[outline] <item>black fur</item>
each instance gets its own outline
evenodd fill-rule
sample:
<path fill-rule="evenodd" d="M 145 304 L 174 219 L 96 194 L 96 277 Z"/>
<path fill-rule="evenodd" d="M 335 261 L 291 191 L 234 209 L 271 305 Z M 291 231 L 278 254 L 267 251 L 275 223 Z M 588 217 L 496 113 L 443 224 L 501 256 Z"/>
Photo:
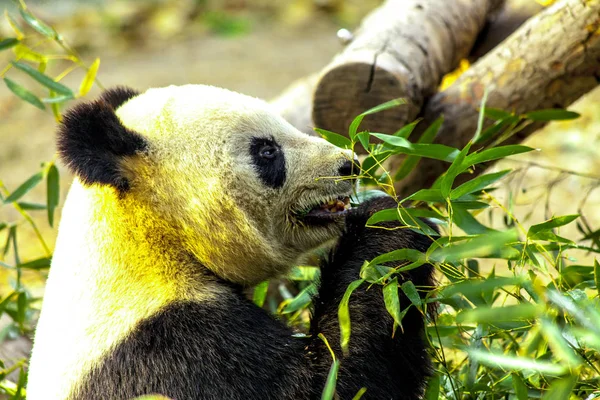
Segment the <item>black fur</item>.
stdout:
<path fill-rule="evenodd" d="M 285 156 L 279 144 L 273 139 L 259 138 L 252 138 L 250 146 L 250 152 L 253 162 L 257 169 L 259 176 L 265 185 L 276 189 L 282 187 L 286 179 L 286 175 Z M 271 157 L 266 157 L 261 153 L 265 149 L 271 150 Z"/>
<path fill-rule="evenodd" d="M 403 321 L 404 331 L 392 338 L 392 320 L 385 309 L 380 286 L 364 285 L 355 291 L 350 300 L 352 331 L 349 354 L 343 357 L 339 345 L 338 305 L 348 284 L 357 278 L 363 261 L 398 248 L 408 247 L 426 250 L 430 243 L 428 239 L 408 230 L 386 230 L 364 228 L 368 217 L 377 210 L 397 205 L 393 200 L 386 198 L 375 200 L 352 211 L 347 218 L 347 231 L 323 268 L 319 297 L 314 300 L 315 307 L 310 338 L 294 338 L 288 328 L 246 299 L 241 289 L 228 284 L 229 291 L 218 300 L 204 303 L 184 302 L 170 305 L 154 316 L 140 323 L 135 330 L 88 374 L 77 392 L 73 393 L 72 400 L 126 399 L 149 393 L 160 393 L 176 400 L 199 399 L 316 399 L 320 398 L 332 360 L 329 352 L 317 334 L 323 333 L 340 359 L 337 392 L 340 399 L 351 399 L 363 386 L 368 389 L 363 399 L 398 399 L 411 400 L 420 398 L 430 370 L 424 339 L 424 323 L 422 315 L 415 310 L 408 312 Z M 407 272 L 404 278 L 418 285 L 432 285 L 432 267 L 427 265 Z M 409 302 L 402 296 L 401 301 L 405 307 Z"/>
<path fill-rule="evenodd" d="M 98 183 L 111 185 L 121 192 L 129 190 L 129 183 L 120 170 L 119 163 L 122 157 L 135 155 L 146 150 L 147 142 L 141 135 L 124 127 L 115 113 L 115 109 L 131 98 L 138 94 L 134 90 L 120 87 L 106 91 L 98 100 L 78 105 L 66 113 L 64 120 L 59 129 L 58 138 L 58 150 L 61 157 L 73 172 L 86 184 Z"/>

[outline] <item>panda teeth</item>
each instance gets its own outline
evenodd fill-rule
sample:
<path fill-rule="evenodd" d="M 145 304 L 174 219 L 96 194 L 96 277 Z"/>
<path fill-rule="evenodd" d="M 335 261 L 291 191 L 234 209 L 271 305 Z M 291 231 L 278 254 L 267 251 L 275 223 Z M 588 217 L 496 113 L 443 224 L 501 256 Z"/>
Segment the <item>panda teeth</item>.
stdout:
<path fill-rule="evenodd" d="M 331 199 L 319 207 L 324 211 L 327 211 L 331 213 L 336 213 L 344 211 L 350 208 L 350 201 L 348 196 L 340 197 L 339 198 Z"/>

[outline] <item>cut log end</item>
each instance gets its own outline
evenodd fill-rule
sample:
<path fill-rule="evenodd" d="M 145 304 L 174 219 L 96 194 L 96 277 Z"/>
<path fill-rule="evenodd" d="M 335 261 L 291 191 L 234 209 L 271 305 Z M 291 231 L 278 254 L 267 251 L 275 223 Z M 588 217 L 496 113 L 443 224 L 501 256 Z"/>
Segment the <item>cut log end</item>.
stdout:
<path fill-rule="evenodd" d="M 402 82 L 399 77 L 384 69 L 368 63 L 354 62 L 337 66 L 325 73 L 318 82 L 314 95 L 313 120 L 316 127 L 326 129 L 340 134 L 347 135 L 348 129 L 352 121 L 356 116 L 369 109 L 393 99 L 400 98 L 406 98 L 407 104 L 365 117 L 359 129 L 373 132 L 394 133 L 408 121 L 412 121 L 418 112 L 419 108 L 410 102 L 411 95 L 406 92 L 407 82 Z"/>

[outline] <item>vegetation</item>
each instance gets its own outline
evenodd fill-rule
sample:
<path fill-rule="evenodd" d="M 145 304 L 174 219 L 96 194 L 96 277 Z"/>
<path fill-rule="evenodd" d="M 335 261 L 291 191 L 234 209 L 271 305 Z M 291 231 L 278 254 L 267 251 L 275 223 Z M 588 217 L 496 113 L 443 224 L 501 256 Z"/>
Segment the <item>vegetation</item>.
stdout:
<path fill-rule="evenodd" d="M 542 110 L 522 115 L 480 106 L 479 127 L 468 144 L 461 149 L 431 143 L 442 122 L 438 120 L 416 138 L 412 133 L 418 121 L 408 124 L 392 135 L 359 130 L 363 117 L 394 107 L 403 107 L 403 100 L 393 100 L 357 116 L 350 126 L 347 135 L 316 129 L 324 138 L 339 147 L 355 149 L 361 146 L 368 152 L 358 172 L 363 184 L 380 189 L 355 193 L 354 203 L 385 192 L 395 197 L 395 184 L 417 168 L 422 157 L 446 161 L 447 169 L 432 186 L 398 200 L 398 208 L 375 213 L 369 221 L 370 226 L 386 220 L 402 220 L 408 228 L 430 236 L 435 242 L 426 253 L 402 249 L 365 261 L 359 277 L 349 287 L 339 307 L 340 334 L 345 347 L 352 339 L 352 317 L 347 309 L 354 289 L 361 285 L 381 285 L 387 309 L 396 322 L 395 331 L 402 330 L 402 317 L 411 306 L 428 316 L 427 334 L 436 371 L 429 384 L 425 399 L 589 399 L 600 398 L 600 265 L 593 257 L 600 252 L 600 230 L 589 226 L 581 215 L 554 216 L 533 224 L 515 218 L 511 196 L 504 202 L 496 195 L 498 183 L 518 173 L 510 170 L 486 173 L 459 185 L 454 182 L 459 175 L 468 174 L 488 162 L 533 150 L 523 145 L 505 145 L 501 142 L 532 121 L 576 118 L 577 114 L 561 110 Z M 46 243 L 31 213 L 46 213 L 48 225 L 57 226 L 54 216 L 59 200 L 59 172 L 53 159 L 43 163 L 40 169 L 17 188 L 7 188 L 0 182 L 2 207 L 13 207 L 19 218 L 0 222 L 0 231 L 5 245 L 0 247 L 0 267 L 11 275 L 11 289 L 0 296 L 0 312 L 11 320 L 0 334 L 0 342 L 23 335 L 31 335 L 41 300 L 33 296 L 22 276 L 34 273 L 44 278 L 51 261 L 51 246 Z M 0 50 L 14 52 L 14 58 L 0 73 L 8 89 L 24 101 L 40 109 L 52 111 L 57 121 L 61 119 L 61 108 L 73 99 L 85 96 L 96 81 L 99 59 L 87 66 L 52 27 L 39 20 L 22 3 L 19 22 L 7 15 L 15 37 L 0 38 Z M 310 295 L 315 292 L 319 269 L 315 266 L 296 266 L 286 281 L 259 284 L 254 291 L 253 301 L 279 315 L 300 331 L 305 331 L 309 321 Z M 0 365 L 0 392 L 18 400 L 25 397 L 27 359 L 10 366 Z M 436 288 L 415 287 L 410 281 L 398 286 L 398 275 L 429 262 L 436 266 L 439 282 Z M 42 252 L 24 261 L 19 255 L 23 242 L 20 233 L 24 227 L 32 227 Z M 62 84 L 62 79 L 76 69 L 84 69 L 85 75 L 77 91 Z M 46 204 L 25 202 L 29 190 L 46 183 Z M 329 380 L 323 392 L 323 399 L 333 399 L 338 363 L 334 356 Z M 388 171 L 385 160 L 398 154 L 406 155 L 402 165 L 392 176 Z M 581 237 L 561 237 L 561 227 L 576 223 Z M 442 228 L 441 236 L 421 221 L 423 217 L 432 219 Z M 47 75 L 49 63 L 64 69 L 59 74 Z M 405 294 L 411 304 L 399 304 L 399 290 Z M 485 117 L 495 121 L 491 128 L 483 129 Z M 20 82 L 27 81 L 38 86 L 34 92 Z M 8 378 L 9 373 L 19 370 L 16 382 Z M 494 136 L 494 144 L 484 147 L 480 145 Z M 431 307 L 438 309 L 433 318 L 426 312 Z"/>

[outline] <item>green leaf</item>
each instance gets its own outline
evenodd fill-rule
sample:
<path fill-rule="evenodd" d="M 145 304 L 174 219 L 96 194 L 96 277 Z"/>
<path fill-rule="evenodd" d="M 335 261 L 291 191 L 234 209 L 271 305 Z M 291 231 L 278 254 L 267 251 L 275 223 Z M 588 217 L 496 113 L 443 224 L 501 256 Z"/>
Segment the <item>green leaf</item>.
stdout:
<path fill-rule="evenodd" d="M 523 116 L 526 118 L 533 121 L 542 121 L 565 120 L 569 120 L 579 118 L 580 114 L 562 109 L 546 109 L 542 110 L 539 110 L 527 113 Z"/>
<path fill-rule="evenodd" d="M 542 315 L 545 311 L 545 307 L 541 305 L 524 303 L 512 306 L 498 307 L 480 307 L 473 309 L 462 311 L 457 315 L 456 320 L 459 323 L 487 323 L 494 324 L 498 322 L 525 320 L 534 319 Z"/>
<path fill-rule="evenodd" d="M 484 112 L 485 116 L 496 120 L 501 120 L 509 117 L 513 115 L 511 113 L 501 109 L 485 107 Z"/>
<path fill-rule="evenodd" d="M 53 105 L 66 102 L 73 99 L 73 95 L 63 95 L 59 96 L 51 97 L 47 98 L 43 98 L 42 101 L 44 103 Z"/>
<path fill-rule="evenodd" d="M 57 39 L 58 35 L 56 31 L 51 27 L 39 20 L 32 14 L 28 11 L 22 8 L 19 10 L 21 15 L 28 25 L 29 25 L 39 33 L 49 38 L 53 39 Z"/>
<path fill-rule="evenodd" d="M 483 143 L 495 136 L 501 131 L 506 128 L 514 124 L 516 125 L 520 120 L 520 118 L 514 115 L 510 115 L 503 119 L 497 121 L 492 125 L 485 129 L 474 143 L 474 144 L 478 144 Z"/>
<path fill-rule="evenodd" d="M 594 259 L 594 280 L 598 294 L 599 296 L 600 294 L 600 264 L 599 264 L 597 259 Z"/>
<path fill-rule="evenodd" d="M 552 218 L 544 222 L 539 224 L 533 225 L 529 228 L 527 236 L 530 238 L 539 233 L 544 231 L 548 231 L 555 228 L 566 225 L 578 218 L 579 217 L 578 213 L 573 215 L 568 215 L 557 217 Z"/>
<path fill-rule="evenodd" d="M 0 41 L 0 51 L 11 48 L 19 43 L 19 40 L 16 38 L 6 38 L 1 40 Z"/>
<path fill-rule="evenodd" d="M 557 325 L 547 318 L 542 318 L 540 322 L 540 328 L 555 356 L 560 360 L 567 363 L 570 368 L 575 368 L 581 365 L 582 361 L 578 355 L 576 354 L 562 335 L 561 330 Z"/>
<path fill-rule="evenodd" d="M 321 396 L 321 400 L 332 400 L 334 399 L 336 383 L 337 383 L 337 378 L 339 367 L 339 361 L 335 358 L 331 366 L 329 371 L 324 389 Z"/>
<path fill-rule="evenodd" d="M 298 281 L 313 281 L 319 278 L 320 274 L 320 270 L 318 267 L 310 266 L 294 266 L 291 270 L 287 277 L 288 279 Z"/>
<path fill-rule="evenodd" d="M 422 157 L 416 156 L 408 155 L 399 169 L 396 173 L 394 177 L 394 181 L 399 181 L 405 178 L 416 166 L 421 158 Z M 421 136 L 418 141 L 419 144 L 428 144 L 432 143 L 436 136 L 443 122 L 443 117 L 439 117 L 429 126 Z"/>
<path fill-rule="evenodd" d="M 42 110 L 45 110 L 45 107 L 41 100 L 31 92 L 15 82 L 7 78 L 3 78 L 6 85 L 13 93 L 25 101 L 29 103 Z"/>
<path fill-rule="evenodd" d="M 520 375 L 512 371 L 511 375 L 513 388 L 515 391 L 516 396 L 518 400 L 528 400 L 528 389 L 524 382 L 520 376 Z"/>
<path fill-rule="evenodd" d="M 370 135 L 368 131 L 362 131 L 355 136 L 358 137 L 359 141 L 365 150 L 369 151 L 369 137 Z"/>
<path fill-rule="evenodd" d="M 383 296 L 386 309 L 391 316 L 393 317 L 394 321 L 392 337 L 395 335 L 395 331 L 398 326 L 402 327 L 402 320 L 403 316 L 400 307 L 400 302 L 398 292 L 398 283 L 397 278 L 393 278 L 389 283 L 384 286 L 383 291 Z"/>
<path fill-rule="evenodd" d="M 92 65 L 88 69 L 85 76 L 80 85 L 79 90 L 79 96 L 82 97 L 86 95 L 91 89 L 96 78 L 97 73 L 100 65 L 100 59 L 96 58 Z"/>
<path fill-rule="evenodd" d="M 366 387 L 362 387 L 356 394 L 352 399 L 353 400 L 360 400 L 364 394 L 365 392 L 366 394 L 367 389 Z"/>
<path fill-rule="evenodd" d="M 416 126 L 420 121 L 420 119 L 418 119 L 404 126 L 394 133 L 394 136 L 401 137 L 405 139 L 408 139 L 411 134 Z"/>
<path fill-rule="evenodd" d="M 494 173 L 481 175 L 461 185 L 454 189 L 450 193 L 450 198 L 454 200 L 468 194 L 482 190 L 499 180 L 512 171 L 510 170 L 505 170 Z"/>
<path fill-rule="evenodd" d="M 510 243 L 515 242 L 518 238 L 516 230 L 509 230 L 507 231 L 494 231 L 477 236 L 472 239 L 455 243 L 451 243 L 444 247 L 436 249 L 430 256 L 430 259 L 441 262 L 456 262 L 466 258 L 491 257 L 506 257 L 517 251 L 507 246 Z"/>
<path fill-rule="evenodd" d="M 391 150 L 378 153 L 373 153 L 366 157 L 362 163 L 361 168 L 362 174 L 368 176 L 375 177 L 376 174 L 382 163 L 392 154 Z"/>
<path fill-rule="evenodd" d="M 401 288 L 404 293 L 411 302 L 414 305 L 418 308 L 420 308 L 422 304 L 422 301 L 420 296 L 415 286 L 412 281 L 405 281 L 401 286 Z"/>
<path fill-rule="evenodd" d="M 39 183 L 40 183 L 43 177 L 42 172 L 38 172 L 32 176 L 25 182 L 19 186 L 16 190 L 7 197 L 4 201 L 5 204 L 11 203 L 17 201 Z"/>
<path fill-rule="evenodd" d="M 21 325 L 25 322 L 25 318 L 27 309 L 27 300 L 26 293 L 21 291 L 18 295 L 17 300 L 17 315 L 16 322 Z"/>
<path fill-rule="evenodd" d="M 49 268 L 51 264 L 51 258 L 46 257 L 42 257 L 25 263 L 19 264 L 19 267 L 23 269 L 39 270 Z"/>
<path fill-rule="evenodd" d="M 423 397 L 424 400 L 438 400 L 440 395 L 440 377 L 438 373 L 435 373 L 429 380 L 427 388 L 425 393 Z"/>
<path fill-rule="evenodd" d="M 469 142 L 454 160 L 446 172 L 442 177 L 440 187 L 441 193 L 444 198 L 448 198 L 451 189 L 455 179 L 458 175 L 465 171 L 467 167 L 462 165 L 469 151 L 471 146 L 471 142 Z"/>
<path fill-rule="evenodd" d="M 323 129 L 317 128 L 313 128 L 316 132 L 320 134 L 321 137 L 330 143 L 338 147 L 345 149 L 352 149 L 352 142 L 347 138 L 339 134 Z"/>
<path fill-rule="evenodd" d="M 304 289 L 295 297 L 289 301 L 282 303 L 281 310 L 280 312 L 283 314 L 291 313 L 299 310 L 306 307 L 310 304 L 312 300 L 312 296 L 318 292 L 317 286 L 314 284 L 310 284 Z"/>
<path fill-rule="evenodd" d="M 486 105 L 488 94 L 488 88 L 486 87 L 483 94 L 481 101 L 481 105 L 478 116 L 478 122 L 477 126 L 476 131 L 472 140 L 470 141 L 474 143 L 477 142 L 480 137 L 481 133 L 483 129 L 484 120 Z"/>
<path fill-rule="evenodd" d="M 433 203 L 445 203 L 445 198 L 441 195 L 441 190 L 437 189 L 422 189 L 412 195 L 407 197 L 405 200 L 421 201 Z"/>
<path fill-rule="evenodd" d="M 563 378 L 554 380 L 550 385 L 547 391 L 543 394 L 542 400 L 565 400 L 569 399 L 574 389 L 578 379 L 578 375 L 570 375 Z M 594 398 L 590 396 L 589 398 Z"/>
<path fill-rule="evenodd" d="M 263 307 L 264 303 L 266 299 L 269 285 L 269 281 L 268 280 L 260 283 L 254 288 L 253 295 L 253 302 L 259 307 Z"/>
<path fill-rule="evenodd" d="M 338 308 L 338 318 L 340 329 L 340 345 L 344 354 L 347 354 L 349 342 L 351 334 L 351 323 L 349 309 L 349 300 L 351 295 L 364 281 L 363 279 L 359 279 L 350 283 L 347 288 L 343 296 Z"/>
<path fill-rule="evenodd" d="M 394 99 L 379 105 L 368 110 L 358 115 L 351 123 L 349 129 L 349 138 L 354 139 L 360 125 L 365 116 L 376 113 L 405 104 L 407 104 L 405 100 L 401 98 L 397 99 Z"/>
<path fill-rule="evenodd" d="M 387 134 L 379 133 L 374 133 L 370 132 L 369 134 L 392 146 L 395 146 L 406 147 L 410 148 L 412 144 L 406 139 L 405 138 Z"/>
<path fill-rule="evenodd" d="M 466 167 L 491 161 L 522 153 L 533 151 L 534 149 L 530 147 L 521 145 L 508 145 L 493 148 L 474 153 L 467 156 L 464 163 Z"/>
<path fill-rule="evenodd" d="M 60 189 L 59 174 L 58 170 L 54 164 L 51 164 L 47 171 L 46 179 L 47 189 L 47 213 L 49 225 L 53 228 L 54 220 L 54 213 L 57 206 L 59 202 L 60 194 Z"/>
<path fill-rule="evenodd" d="M 439 217 L 437 213 L 431 210 L 416 208 L 393 208 L 391 209 L 381 210 L 372 215 L 367 221 L 367 225 L 374 225 L 381 222 L 390 221 L 399 221 L 403 224 L 410 227 L 417 228 L 424 234 L 434 236 L 439 236 L 439 233 L 437 232 L 421 219 L 422 217 L 429 218 L 434 218 Z"/>
<path fill-rule="evenodd" d="M 12 62 L 13 66 L 18 69 L 24 72 L 30 76 L 35 80 L 44 86 L 57 93 L 67 96 L 73 97 L 73 92 L 67 87 L 60 83 L 55 81 L 50 77 L 46 75 L 41 73 L 34 68 L 27 64 L 20 62 Z"/>
<path fill-rule="evenodd" d="M 493 230 L 482 224 L 465 208 L 460 205 L 463 203 L 456 203 L 452 203 L 452 221 L 466 233 L 466 234 L 471 235 L 483 234 Z"/>
<path fill-rule="evenodd" d="M 479 280 L 471 279 L 450 285 L 443 289 L 439 295 L 443 298 L 448 298 L 460 293 L 461 294 L 468 298 L 477 295 L 484 295 L 493 292 L 495 289 L 506 286 L 520 286 L 529 280 L 527 276 L 517 276 L 513 277 L 504 277 L 490 278 L 483 280 Z"/>
<path fill-rule="evenodd" d="M 566 366 L 552 362 L 541 361 L 525 358 L 521 356 L 513 356 L 502 354 L 494 353 L 482 350 L 474 349 L 466 349 L 470 356 L 476 359 L 482 364 L 486 365 L 493 368 L 500 368 L 505 370 L 518 371 L 533 371 L 541 373 L 556 375 L 561 375 L 567 372 L 568 368 Z"/>
<path fill-rule="evenodd" d="M 28 202 L 17 202 L 18 205 L 24 210 L 32 210 L 30 211 L 44 210 L 47 208 L 45 204 L 34 203 Z"/>

